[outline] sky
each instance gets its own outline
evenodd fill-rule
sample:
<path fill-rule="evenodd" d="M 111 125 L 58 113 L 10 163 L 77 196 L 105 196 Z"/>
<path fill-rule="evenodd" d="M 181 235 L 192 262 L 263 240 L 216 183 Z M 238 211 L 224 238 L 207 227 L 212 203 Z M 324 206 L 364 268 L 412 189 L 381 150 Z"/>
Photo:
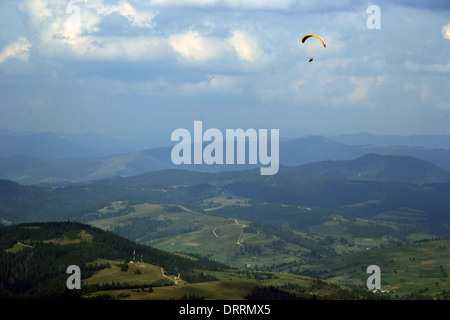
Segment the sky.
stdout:
<path fill-rule="evenodd" d="M 0 0 L 0 128 L 16 131 L 83 133 L 88 132 L 130 138 L 148 134 L 160 135 L 170 141 L 170 133 L 177 128 L 193 129 L 193 120 L 202 120 L 204 128 L 279 129 L 281 138 L 310 134 L 332 135 L 362 132 L 405 135 L 426 134 L 450 134 L 450 1 L 368 1 L 214 0 L 157 0 L 145 1 L 123 0 Z M 367 20 L 373 15 L 366 10 L 371 4 L 379 7 L 379 29 L 368 28 Z M 302 43 L 300 38 L 309 33 L 320 35 L 326 43 L 326 48 L 314 37 Z"/>

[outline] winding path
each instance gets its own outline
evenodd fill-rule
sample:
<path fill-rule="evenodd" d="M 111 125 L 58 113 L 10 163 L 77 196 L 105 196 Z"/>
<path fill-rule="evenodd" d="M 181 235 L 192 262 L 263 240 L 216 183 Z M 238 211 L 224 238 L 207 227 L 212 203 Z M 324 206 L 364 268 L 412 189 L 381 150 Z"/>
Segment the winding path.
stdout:
<path fill-rule="evenodd" d="M 166 275 L 163 268 L 161 266 L 161 273 L 163 277 L 168 279 L 174 282 L 175 285 L 179 285 L 179 280 L 177 280 L 177 278 L 174 279 Z"/>

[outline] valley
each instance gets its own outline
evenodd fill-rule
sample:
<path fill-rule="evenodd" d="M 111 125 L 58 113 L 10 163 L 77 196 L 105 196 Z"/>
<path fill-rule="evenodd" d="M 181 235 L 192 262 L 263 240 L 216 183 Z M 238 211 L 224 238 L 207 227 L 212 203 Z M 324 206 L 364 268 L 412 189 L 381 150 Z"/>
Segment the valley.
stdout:
<path fill-rule="evenodd" d="M 75 259 L 89 273 L 82 279 L 85 289 L 76 297 L 86 299 L 247 299 L 268 295 L 293 299 L 447 299 L 450 285 L 448 280 L 450 221 L 450 185 L 447 180 L 448 172 L 425 161 L 409 157 L 370 154 L 351 160 L 322 161 L 304 165 L 284 167 L 274 176 L 261 176 L 257 168 L 211 172 L 176 169 L 159 170 L 126 177 L 116 177 L 104 180 L 56 185 L 24 185 L 8 180 L 0 180 L 0 210 L 2 254 L 4 261 L 15 261 L 15 268 L 5 267 L 8 273 L 1 277 L 4 295 L 15 294 L 19 296 L 51 296 L 57 282 L 64 279 L 57 269 L 69 261 L 65 258 L 47 263 L 49 273 L 41 281 L 37 292 L 26 284 L 32 279 L 12 274 L 25 267 L 38 271 L 39 267 L 29 262 L 29 255 L 47 257 L 55 250 Z M 381 266 L 383 292 L 367 292 L 365 268 L 373 264 Z M 113 246 L 100 248 L 100 238 Z M 134 249 L 137 254 L 136 262 L 130 263 Z M 71 293 L 57 290 L 57 296 Z M 40 227 L 49 231 L 39 234 Z"/>

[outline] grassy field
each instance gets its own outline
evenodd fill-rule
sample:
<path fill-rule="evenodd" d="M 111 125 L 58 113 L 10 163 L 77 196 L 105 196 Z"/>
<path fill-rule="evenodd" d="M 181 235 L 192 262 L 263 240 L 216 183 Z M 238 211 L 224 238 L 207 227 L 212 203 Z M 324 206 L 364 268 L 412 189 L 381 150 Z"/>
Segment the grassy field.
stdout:
<path fill-rule="evenodd" d="M 120 208 L 118 202 L 110 204 L 112 205 L 101 209 L 97 211 L 101 213 L 104 218 L 90 222 L 91 226 L 97 227 L 101 229 L 110 231 L 119 226 L 122 226 L 130 223 L 129 220 L 134 218 L 149 217 L 157 217 L 165 214 L 164 206 L 160 205 L 152 204 L 147 204 L 137 205 L 133 207 L 137 210 L 134 212 L 132 212 L 125 215 L 118 216 L 108 217 L 108 212 L 116 212 L 116 210 Z M 112 210 L 108 210 L 108 208 L 112 208 Z"/>
<path fill-rule="evenodd" d="M 262 272 L 234 270 L 222 271 L 208 271 L 204 273 L 217 277 L 218 281 L 195 283 L 188 283 L 181 281 L 172 283 L 162 276 L 160 268 L 146 264 L 144 268 L 141 264 L 130 264 L 127 272 L 120 271 L 119 262 L 103 260 L 98 260 L 97 263 L 110 263 L 112 267 L 101 270 L 89 278 L 84 280 L 85 284 L 118 282 L 131 284 L 160 285 L 157 287 L 153 287 L 151 292 L 139 288 L 133 289 L 106 290 L 88 294 L 84 297 L 89 298 L 107 295 L 115 299 L 144 300 L 158 300 L 181 299 L 185 297 L 195 297 L 210 300 L 243 300 L 257 286 L 272 286 L 280 288 L 304 298 L 310 299 L 314 297 L 321 299 L 331 299 L 339 297 L 348 297 L 351 290 L 347 288 L 331 284 L 312 278 L 304 276 L 284 273 Z M 139 276 L 135 274 L 136 267 L 143 271 Z"/>
<path fill-rule="evenodd" d="M 134 289 L 112 290 L 101 291 L 85 296 L 92 298 L 101 295 L 109 295 L 115 299 L 148 300 L 157 300 L 180 299 L 184 296 L 193 296 L 216 300 L 242 300 L 257 284 L 252 281 L 242 281 L 238 276 L 236 281 L 216 281 L 190 284 L 183 281 L 174 281 L 175 277 L 172 275 L 163 274 L 160 267 L 144 263 L 128 263 L 128 272 L 121 271 L 120 265 L 124 262 L 99 259 L 91 263 L 104 264 L 110 263 L 111 267 L 103 269 L 95 273 L 90 277 L 83 280 L 83 284 L 94 284 L 127 283 L 131 285 L 153 285 L 153 292 L 148 292 L 148 290 Z M 138 268 L 142 273 L 136 274 Z"/>
<path fill-rule="evenodd" d="M 234 205 L 245 206 L 250 206 L 248 197 L 246 198 L 226 193 L 223 193 L 219 195 L 218 196 L 206 199 L 203 201 L 202 205 L 205 209 L 203 210 L 207 211 L 211 211 L 222 208 L 226 206 Z"/>
<path fill-rule="evenodd" d="M 266 269 L 276 265 L 277 271 L 299 272 L 321 277 L 336 284 L 356 286 L 363 288 L 369 275 L 366 272 L 367 267 L 374 264 L 380 266 L 382 274 L 382 289 L 389 291 L 391 295 L 401 297 L 418 295 L 434 298 L 445 296 L 450 287 L 449 279 L 447 274 L 450 269 L 449 240 L 419 243 L 406 246 L 395 246 L 403 241 L 395 236 L 398 227 L 386 220 L 374 222 L 358 218 L 352 220 L 337 214 L 331 215 L 322 223 L 311 226 L 307 232 L 297 232 L 299 237 L 333 248 L 338 256 L 321 258 L 318 262 L 310 263 L 308 256 L 311 250 L 296 244 L 283 241 L 278 237 L 248 228 L 250 222 L 241 220 L 208 215 L 177 205 L 170 209 L 166 206 L 153 204 L 142 204 L 133 206 L 135 210 L 119 216 L 108 217 L 108 213 L 123 207 L 123 203 L 117 202 L 102 210 L 104 218 L 90 223 L 107 231 L 129 224 L 136 223 L 136 219 L 155 219 L 166 222 L 162 228 L 163 232 L 174 232 L 174 235 L 140 242 L 156 248 L 175 253 L 196 253 L 227 264 L 235 268 L 251 270 Z M 224 205 L 235 204 L 246 205 L 246 199 L 229 197 L 221 195 L 205 202 L 205 206 L 209 206 L 213 210 Z M 411 241 L 431 238 L 428 234 L 418 233 L 409 235 L 407 240 Z M 379 228 L 388 234 L 381 233 L 377 236 L 365 235 L 365 230 L 369 231 L 373 228 Z M 195 227 L 194 231 L 184 232 L 186 226 Z M 232 281 L 249 280 L 233 276 Z M 12 250 L 21 250 L 18 243 Z"/>
<path fill-rule="evenodd" d="M 118 227 L 133 223 L 133 219 L 142 219 L 149 218 L 168 222 L 163 231 L 176 232 L 184 229 L 188 226 L 195 227 L 196 231 L 177 234 L 173 236 L 144 241 L 136 241 L 170 252 L 177 252 L 196 253 L 209 256 L 213 259 L 231 264 L 237 267 L 244 267 L 248 265 L 263 264 L 272 264 L 278 261 L 282 262 L 296 260 L 292 256 L 275 254 L 271 251 L 266 250 L 266 254 L 261 256 L 239 255 L 244 244 L 255 245 L 263 245 L 268 244 L 275 240 L 264 235 L 246 232 L 246 227 L 250 224 L 247 221 L 218 217 L 196 212 L 178 205 L 179 210 L 171 211 L 162 205 L 148 204 L 134 205 L 135 211 L 124 215 L 93 221 L 89 224 L 104 230 L 113 230 Z M 291 246 L 293 250 L 300 251 L 297 247 Z"/>
<path fill-rule="evenodd" d="M 22 251 L 24 248 L 29 247 L 27 248 L 32 248 L 32 246 L 26 244 L 20 243 L 22 242 L 18 242 L 11 247 L 12 248 L 6 249 L 7 254 L 8 253 L 16 253 Z"/>
<path fill-rule="evenodd" d="M 120 283 L 154 285 L 153 292 L 137 289 L 104 291 L 96 294 L 108 294 L 115 298 L 138 299 L 179 299 L 185 296 L 204 297 L 208 299 L 243 299 L 256 285 L 271 286 L 292 290 L 306 297 L 316 296 L 327 299 L 355 299 L 355 292 L 348 289 L 357 287 L 365 291 L 368 275 L 365 271 L 369 265 L 378 265 L 381 270 L 381 288 L 384 292 L 377 292 L 374 297 L 418 299 L 448 299 L 450 292 L 450 279 L 448 275 L 450 268 L 450 239 L 439 240 L 381 249 L 371 250 L 353 254 L 325 258 L 315 263 L 300 265 L 300 271 L 314 277 L 278 272 L 249 271 L 245 270 L 205 271 L 205 274 L 213 276 L 220 281 L 190 284 L 176 278 L 172 275 L 165 275 L 159 267 L 147 264 L 134 263 L 129 265 L 128 271 L 124 272 L 120 270 L 119 262 L 111 261 L 95 261 L 99 263 L 110 263 L 112 267 L 100 270 L 91 277 L 84 280 L 86 284 L 119 282 Z M 258 242 L 265 239 L 258 239 L 261 235 L 250 238 Z M 212 240 L 219 241 L 217 237 L 209 235 Z M 140 274 L 136 273 L 139 268 Z"/>
<path fill-rule="evenodd" d="M 287 263 L 297 261 L 299 263 L 301 254 L 310 251 L 295 244 L 287 243 L 283 250 L 275 250 L 270 248 L 271 243 L 280 239 L 275 236 L 270 236 L 263 233 L 254 233 L 246 232 L 245 224 L 241 221 L 229 220 L 226 224 L 219 225 L 213 228 L 207 228 L 197 231 L 151 241 L 148 244 L 156 248 L 171 252 L 178 252 L 195 253 L 209 256 L 212 259 L 226 263 L 234 267 L 243 268 L 255 268 L 255 266 L 269 266 L 274 264 Z M 257 251 L 252 251 L 254 247 L 258 247 Z"/>
<path fill-rule="evenodd" d="M 41 241 L 46 244 L 50 243 L 59 245 L 78 244 L 82 242 L 92 242 L 93 236 L 89 233 L 83 230 L 77 234 L 73 234 L 69 237 L 68 235 L 63 235 L 60 237 Z M 29 244 L 31 242 L 27 240 L 23 242 L 25 243 L 19 241 L 10 248 L 5 251 L 11 253 L 19 252 L 25 248 L 33 248 L 33 246 Z M 27 229 L 32 229 L 31 227 Z M 39 228 L 34 228 L 37 229 Z"/>
<path fill-rule="evenodd" d="M 99 259 L 94 263 L 103 264 L 109 263 L 112 268 L 106 268 L 99 271 L 87 279 L 83 280 L 83 284 L 91 284 L 95 283 L 102 284 L 109 284 L 113 282 L 126 283 L 133 285 L 139 284 L 152 285 L 160 285 L 171 284 L 174 282 L 163 276 L 160 267 L 145 263 L 128 263 L 128 271 L 121 271 L 121 267 L 119 265 L 124 262 L 100 259 Z M 138 274 L 137 269 L 141 272 Z"/>
<path fill-rule="evenodd" d="M 133 219 L 146 219 L 144 218 L 156 219 L 160 221 L 168 221 L 169 223 L 165 228 L 167 231 L 182 230 L 188 227 L 194 227 L 202 229 L 208 229 L 229 223 L 229 219 L 212 216 L 196 212 L 179 205 L 172 205 L 178 210 L 171 210 L 163 205 L 146 203 L 146 204 L 133 205 L 135 211 L 123 215 L 112 217 L 106 217 L 102 219 L 91 221 L 90 224 L 104 230 L 113 230 L 117 227 L 132 224 Z"/>
<path fill-rule="evenodd" d="M 253 290 L 256 285 L 250 282 L 230 281 L 225 282 L 219 281 L 215 281 L 213 282 L 207 282 L 191 284 L 187 284 L 182 286 L 169 286 L 153 288 L 153 292 L 146 292 L 139 289 L 111 290 L 103 291 L 92 294 L 86 295 L 86 298 L 95 298 L 96 296 L 109 295 L 114 299 L 135 300 L 178 300 L 188 296 L 192 297 L 193 296 L 207 300 L 244 300 L 246 295 Z"/>
<path fill-rule="evenodd" d="M 327 299 L 340 297 L 347 295 L 351 290 L 350 288 L 340 285 L 336 285 L 318 280 L 311 277 L 300 275 L 287 273 L 254 271 L 230 270 L 229 271 L 215 272 L 209 272 L 221 281 L 241 281 L 250 282 L 256 285 L 272 286 L 286 289 L 287 291 L 294 292 L 301 295 L 306 298 L 310 298 L 315 295 L 317 297 Z"/>

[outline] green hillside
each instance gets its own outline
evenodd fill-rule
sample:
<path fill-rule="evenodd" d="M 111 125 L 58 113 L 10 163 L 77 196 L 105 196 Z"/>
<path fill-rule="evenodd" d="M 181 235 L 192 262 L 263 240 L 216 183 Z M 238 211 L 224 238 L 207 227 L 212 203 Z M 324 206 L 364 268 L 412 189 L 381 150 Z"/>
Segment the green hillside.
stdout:
<path fill-rule="evenodd" d="M 318 277 L 332 283 L 359 286 L 367 277 L 366 268 L 371 265 L 378 265 L 381 270 L 381 289 L 388 292 L 383 295 L 393 298 L 422 299 L 450 299 L 450 279 L 448 274 L 450 270 L 450 239 L 441 240 L 418 243 L 395 247 L 374 250 L 337 257 L 328 257 L 310 264 L 302 265 L 300 269 L 303 274 Z"/>
<path fill-rule="evenodd" d="M 232 270 L 221 264 L 198 256 L 175 255 L 135 243 L 108 232 L 84 224 L 63 222 L 23 224 L 2 228 L 0 235 L 0 298 L 91 299 L 150 299 L 157 300 L 194 298 L 211 299 L 246 299 L 258 294 L 258 287 L 269 287 L 269 296 L 282 296 L 298 299 L 364 298 L 363 294 L 355 292 L 351 289 L 334 285 L 304 276 L 274 273 L 248 272 Z M 70 291 L 65 287 L 68 276 L 66 272 L 67 265 L 80 265 L 82 277 L 82 289 Z"/>
<path fill-rule="evenodd" d="M 89 184 L 60 187 L 47 187 L 23 186 L 7 180 L 0 180 L 0 219 L 10 223 L 37 221 L 63 221 L 68 219 L 86 222 L 102 218 L 90 215 L 114 202 L 123 201 L 131 205 L 146 203 L 163 204 L 176 204 L 199 210 L 206 210 L 213 207 L 206 202 L 228 195 L 233 197 L 251 200 L 251 206 L 245 207 L 238 205 L 240 211 L 252 209 L 253 204 L 271 204 L 321 208 L 326 209 L 342 209 L 357 217 L 370 219 L 386 212 L 411 210 L 422 213 L 423 221 L 416 227 L 422 231 L 444 236 L 449 234 L 450 216 L 447 209 L 450 205 L 450 183 L 417 185 L 412 183 L 402 183 L 387 181 L 357 181 L 348 179 L 290 172 L 280 172 L 274 176 L 261 176 L 255 171 L 239 172 L 205 173 L 177 170 L 166 170 L 125 178 L 121 178 Z M 234 205 L 222 201 L 223 205 Z"/>
<path fill-rule="evenodd" d="M 164 269 L 166 274 L 175 275 L 182 273 L 191 283 L 205 280 L 201 270 L 218 270 L 227 269 L 225 265 L 198 256 L 193 259 L 172 254 L 146 246 L 137 244 L 131 241 L 118 236 L 84 224 L 68 222 L 51 222 L 49 223 L 34 223 L 22 224 L 6 227 L 2 227 L 0 235 L 0 296 L 5 297 L 23 297 L 55 298 L 73 294 L 65 288 L 65 283 L 68 276 L 65 272 L 68 265 L 79 265 L 84 278 L 88 278 L 97 271 L 106 268 L 105 263 L 93 263 L 102 259 L 119 261 L 123 264 L 128 262 L 134 258 L 134 251 L 144 263 L 154 265 Z M 153 285 L 155 280 L 160 282 L 161 278 L 156 278 L 146 285 Z M 114 262 L 107 268 L 114 268 Z M 123 285 L 122 279 L 118 278 L 115 282 L 120 281 Z"/>
<path fill-rule="evenodd" d="M 299 265 L 327 257 L 362 252 L 368 248 L 373 249 L 407 244 L 422 239 L 433 239 L 431 234 L 410 232 L 415 228 L 409 228 L 392 219 L 398 216 L 399 212 L 372 220 L 356 218 L 343 210 L 326 210 L 315 208 L 267 204 L 256 204 L 242 198 L 234 199 L 230 196 L 218 196 L 204 202 L 207 208 L 198 211 L 179 205 L 140 204 L 132 206 L 116 202 L 97 211 L 99 218 L 88 223 L 94 226 L 110 231 L 135 241 L 166 251 L 175 253 L 184 252 L 191 254 L 200 254 L 234 267 L 249 270 L 262 270 L 299 272 Z M 116 211 L 123 210 L 127 205 L 129 209 L 117 216 Z M 381 220 L 391 218 L 388 223 Z"/>
<path fill-rule="evenodd" d="M 283 171 L 274 176 L 262 176 L 255 171 L 208 173 L 178 170 L 166 170 L 125 178 L 118 178 L 94 183 L 51 187 L 24 186 L 7 180 L 0 180 L 0 223 L 5 226 L 1 231 L 2 253 L 2 295 L 7 296 L 54 296 L 68 293 L 59 285 L 66 277 L 64 268 L 74 258 L 86 271 L 86 284 L 90 289 L 82 294 L 89 295 L 105 294 L 115 297 L 116 290 L 125 290 L 123 297 L 133 291 L 154 288 L 162 292 L 176 290 L 165 288 L 182 281 L 195 287 L 195 283 L 218 281 L 217 272 L 232 268 L 244 272 L 252 272 L 247 280 L 261 272 L 274 275 L 279 273 L 328 277 L 322 270 L 331 270 L 341 261 L 364 254 L 414 244 L 418 241 L 430 240 L 449 236 L 450 183 L 421 184 L 386 181 L 364 181 L 328 175 Z M 417 291 L 397 290 L 403 296 L 428 288 L 433 298 L 445 296 L 445 292 L 439 289 L 447 283 L 437 284 L 432 291 L 429 283 L 422 282 Z M 121 273 L 134 250 L 143 257 L 144 271 L 134 265 L 127 265 L 130 278 Z M 354 281 L 342 282 L 364 288 L 363 274 L 357 276 Z M 279 283 L 276 288 L 305 292 L 294 285 Z M 44 263 L 38 264 L 28 256 L 41 256 Z M 92 263 L 100 259 L 108 260 L 108 266 Z M 228 278 L 239 282 L 246 280 L 233 274 Z M 267 294 L 252 286 L 255 296 Z M 191 292 L 179 291 L 177 297 L 190 296 Z M 424 277 L 428 278 L 438 282 L 435 274 Z M 425 270 L 429 265 L 421 264 L 418 270 Z M 156 271 L 162 267 L 166 277 Z M 402 283 L 408 283 L 408 278 L 403 277 Z M 78 221 L 66 225 L 63 221 Z M 411 267 L 415 263 L 411 254 Z M 235 297 L 246 298 L 241 294 Z"/>

